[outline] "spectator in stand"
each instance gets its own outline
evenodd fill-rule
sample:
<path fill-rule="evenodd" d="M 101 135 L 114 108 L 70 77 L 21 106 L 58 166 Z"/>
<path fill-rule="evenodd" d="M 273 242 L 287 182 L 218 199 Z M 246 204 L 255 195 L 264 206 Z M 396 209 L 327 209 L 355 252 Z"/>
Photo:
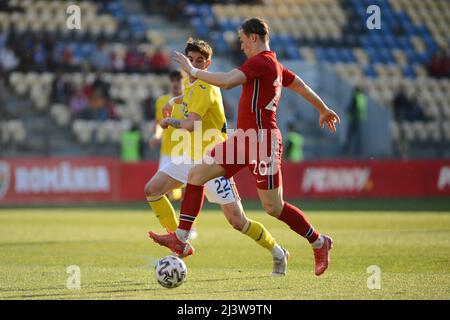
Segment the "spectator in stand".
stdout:
<path fill-rule="evenodd" d="M 8 38 L 8 33 L 6 31 L 2 31 L 1 33 L 0 31 L 0 49 L 2 49 L 6 43 Z"/>
<path fill-rule="evenodd" d="M 105 98 L 109 99 L 110 97 L 109 90 L 110 92 L 110 84 L 102 79 L 102 73 L 98 72 L 97 71 L 96 76 L 94 81 L 92 84 L 92 90 L 99 89 L 101 93 Z"/>
<path fill-rule="evenodd" d="M 43 72 L 48 70 L 47 60 L 47 51 L 46 51 L 42 42 L 36 42 L 33 51 L 33 61 L 35 66 L 35 70 L 39 72 Z"/>
<path fill-rule="evenodd" d="M 402 86 L 394 99 L 393 106 L 394 104 L 394 117 L 397 122 L 408 121 L 427 121 L 428 117 L 425 114 L 423 109 L 420 104 L 417 95 L 411 98 L 406 94 L 405 90 Z"/>
<path fill-rule="evenodd" d="M 169 71 L 170 65 L 170 60 L 168 55 L 166 51 L 159 47 L 158 47 L 155 52 L 151 57 L 149 62 L 151 71 L 152 71 L 159 74 L 162 73 L 166 73 Z"/>
<path fill-rule="evenodd" d="M 365 94 L 360 87 L 356 87 L 351 98 L 350 103 L 347 109 L 347 113 L 349 121 L 347 129 L 346 138 L 343 149 L 345 154 L 349 154 L 357 156 L 361 156 L 363 122 L 367 120 L 368 115 L 367 104 L 367 98 Z"/>
<path fill-rule="evenodd" d="M 128 51 L 127 51 L 125 59 L 126 68 L 126 72 L 143 72 L 144 70 L 144 57 L 137 49 L 137 48 L 136 44 L 132 44 Z"/>
<path fill-rule="evenodd" d="M 12 48 L 7 44 L 2 48 L 0 50 L 0 73 L 4 74 L 6 78 L 8 73 L 15 69 L 19 64 L 19 60 L 17 56 L 15 54 Z"/>
<path fill-rule="evenodd" d="M 428 65 L 428 70 L 430 75 L 437 78 L 441 78 L 450 77 L 450 56 L 449 51 L 450 49 L 445 50 L 444 48 L 441 48 L 432 58 Z"/>
<path fill-rule="evenodd" d="M 154 120 L 155 118 L 155 100 L 153 96 L 149 95 L 142 103 L 141 106 L 142 112 L 145 120 L 150 121 Z"/>
<path fill-rule="evenodd" d="M 73 52 L 69 47 L 65 47 L 64 49 L 60 60 L 59 63 L 63 71 L 67 72 L 74 71 L 76 67 L 76 64 Z"/>
<path fill-rule="evenodd" d="M 18 55 L 20 62 L 19 67 L 21 71 L 27 72 L 33 68 L 33 58 L 30 52 L 32 52 L 34 45 L 32 35 L 28 33 L 24 33 L 18 37 L 18 41 L 14 45 L 14 52 Z"/>
<path fill-rule="evenodd" d="M 75 91 L 73 95 L 71 97 L 69 103 L 69 109 L 71 113 L 73 119 L 83 119 L 88 120 L 92 118 L 92 115 L 89 109 L 89 101 L 87 97 L 84 93 L 81 87 L 76 87 L 74 91 Z"/>
<path fill-rule="evenodd" d="M 56 103 L 67 104 L 70 96 L 70 87 L 68 83 L 64 80 L 63 75 L 61 71 L 58 71 L 56 74 L 54 79 L 52 83 L 51 98 L 50 96 L 51 100 L 52 103 Z"/>
<path fill-rule="evenodd" d="M 117 120 L 118 119 L 117 110 L 115 104 L 112 100 L 107 98 L 106 101 L 106 106 L 108 114 L 108 118 L 111 119 Z"/>
<path fill-rule="evenodd" d="M 122 133 L 120 137 L 120 157 L 123 162 L 136 162 L 141 159 L 144 152 L 144 145 L 142 139 L 141 133 L 139 128 L 135 123 L 131 129 Z"/>
<path fill-rule="evenodd" d="M 125 62 L 124 58 L 120 53 L 116 52 L 112 52 L 111 56 L 112 70 L 115 72 L 123 72 L 125 68 Z"/>
<path fill-rule="evenodd" d="M 5 93 L 6 89 L 6 78 L 3 77 L 3 73 L 1 71 L 0 74 L 0 121 L 3 120 L 7 120 L 8 118 L 8 114 L 7 110 Z"/>
<path fill-rule="evenodd" d="M 427 121 L 428 119 L 419 103 L 417 96 L 413 97 L 410 102 L 411 103 L 407 111 L 406 115 L 406 119 L 409 121 Z"/>
<path fill-rule="evenodd" d="M 96 48 L 92 53 L 89 60 L 92 69 L 98 71 L 110 71 L 111 69 L 111 58 L 106 51 L 104 43 L 99 41 L 97 44 Z"/>
<path fill-rule="evenodd" d="M 394 117 L 397 122 L 401 122 L 407 120 L 408 116 L 408 111 L 412 103 L 411 102 L 406 93 L 406 90 L 404 86 L 401 86 L 399 90 L 395 96 L 393 100 L 393 107 Z"/>
<path fill-rule="evenodd" d="M 109 119 L 109 112 L 107 103 L 107 99 L 103 96 L 101 90 L 97 88 L 93 90 L 93 93 L 89 100 L 89 108 L 92 113 L 93 117 L 93 120 L 101 121 L 105 121 Z"/>
<path fill-rule="evenodd" d="M 302 135 L 296 130 L 294 122 L 290 122 L 287 126 L 286 145 L 286 149 L 284 154 L 284 158 L 292 162 L 299 162 L 303 161 L 304 157 L 303 151 L 304 141 L 303 135 Z"/>
<path fill-rule="evenodd" d="M 47 67 L 47 71 L 55 71 L 57 65 L 55 57 L 56 56 L 55 49 L 55 40 L 53 36 L 48 34 L 46 34 L 43 41 L 43 49 L 45 50 L 46 54 L 47 61 L 46 62 Z"/>

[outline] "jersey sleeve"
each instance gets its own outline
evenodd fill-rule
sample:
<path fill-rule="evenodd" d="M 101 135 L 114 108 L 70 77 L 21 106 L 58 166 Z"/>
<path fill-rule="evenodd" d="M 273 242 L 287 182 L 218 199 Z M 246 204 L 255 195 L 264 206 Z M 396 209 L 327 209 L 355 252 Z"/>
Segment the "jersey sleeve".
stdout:
<path fill-rule="evenodd" d="M 211 107 L 214 103 L 214 98 L 211 86 L 197 85 L 192 94 L 191 99 L 192 103 L 189 107 L 189 113 L 196 113 L 202 118 Z"/>
<path fill-rule="evenodd" d="M 247 79 L 247 81 L 250 81 L 261 76 L 267 69 L 267 66 L 264 65 L 264 61 L 261 57 L 257 56 L 251 58 L 246 60 L 238 69 L 244 73 Z"/>
<path fill-rule="evenodd" d="M 288 69 L 283 66 L 282 67 L 282 85 L 285 87 L 287 87 L 292 84 L 295 79 L 296 76 L 295 73 Z"/>

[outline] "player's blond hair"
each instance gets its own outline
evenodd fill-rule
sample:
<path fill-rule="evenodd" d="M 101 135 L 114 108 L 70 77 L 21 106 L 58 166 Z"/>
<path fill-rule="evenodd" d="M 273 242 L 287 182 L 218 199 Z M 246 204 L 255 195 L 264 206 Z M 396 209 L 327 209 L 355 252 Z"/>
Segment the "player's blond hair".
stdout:
<path fill-rule="evenodd" d="M 201 54 L 206 60 L 210 60 L 211 59 L 213 54 L 213 50 L 211 46 L 205 41 L 200 39 L 194 39 L 190 37 L 187 41 L 185 52 L 186 56 L 189 52 L 197 52 Z"/>

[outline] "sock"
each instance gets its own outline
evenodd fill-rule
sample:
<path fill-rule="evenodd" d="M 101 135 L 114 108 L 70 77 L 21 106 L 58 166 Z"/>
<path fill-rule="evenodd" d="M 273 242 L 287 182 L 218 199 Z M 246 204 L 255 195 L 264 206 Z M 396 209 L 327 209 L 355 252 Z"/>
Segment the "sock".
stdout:
<path fill-rule="evenodd" d="M 185 195 L 181 205 L 180 216 L 180 222 L 178 228 L 184 230 L 189 231 L 191 228 L 194 222 L 202 207 L 204 195 L 204 186 L 192 185 L 188 183 L 186 187 Z"/>
<path fill-rule="evenodd" d="M 256 241 L 256 243 L 265 248 L 269 250 L 273 249 L 275 245 L 275 240 L 265 227 L 260 223 L 256 221 L 249 219 L 241 232 L 243 233 L 251 238 Z"/>
<path fill-rule="evenodd" d="M 189 238 L 190 232 L 190 230 L 186 230 L 180 229 L 178 228 L 175 233 L 178 239 L 183 242 L 187 242 Z"/>
<path fill-rule="evenodd" d="M 271 252 L 273 257 L 280 260 L 284 258 L 284 252 L 280 246 L 276 243 L 275 244 Z"/>
<path fill-rule="evenodd" d="M 172 231 L 172 232 L 176 230 L 178 226 L 178 222 L 175 211 L 172 205 L 166 196 L 162 196 L 159 200 L 153 200 L 149 197 L 147 197 L 148 204 L 154 212 L 159 221 L 161 225 L 168 230 Z"/>
<path fill-rule="evenodd" d="M 300 235 L 305 238 L 311 243 L 315 242 L 318 238 L 319 234 L 313 227 L 306 218 L 303 212 L 298 208 L 286 202 L 278 219 L 284 222 L 294 231 Z"/>
<path fill-rule="evenodd" d="M 319 249 L 323 246 L 324 242 L 323 236 L 321 234 L 317 239 L 317 240 L 311 243 L 311 244 L 314 249 Z"/>

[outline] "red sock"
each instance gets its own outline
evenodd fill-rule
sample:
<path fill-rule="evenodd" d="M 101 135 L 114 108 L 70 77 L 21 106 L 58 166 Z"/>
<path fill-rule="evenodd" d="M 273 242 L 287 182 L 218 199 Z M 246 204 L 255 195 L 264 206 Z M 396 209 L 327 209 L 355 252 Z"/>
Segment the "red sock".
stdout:
<path fill-rule="evenodd" d="M 180 216 L 180 220 L 178 228 L 189 231 L 191 228 L 194 222 L 202 207 L 204 195 L 204 186 L 192 185 L 188 183 L 186 186 L 184 198 L 181 205 Z"/>
<path fill-rule="evenodd" d="M 311 243 L 317 240 L 319 236 L 319 234 L 313 227 L 306 218 L 303 212 L 298 208 L 286 202 L 278 219 L 284 222 L 294 231 L 300 235 L 305 238 Z"/>

